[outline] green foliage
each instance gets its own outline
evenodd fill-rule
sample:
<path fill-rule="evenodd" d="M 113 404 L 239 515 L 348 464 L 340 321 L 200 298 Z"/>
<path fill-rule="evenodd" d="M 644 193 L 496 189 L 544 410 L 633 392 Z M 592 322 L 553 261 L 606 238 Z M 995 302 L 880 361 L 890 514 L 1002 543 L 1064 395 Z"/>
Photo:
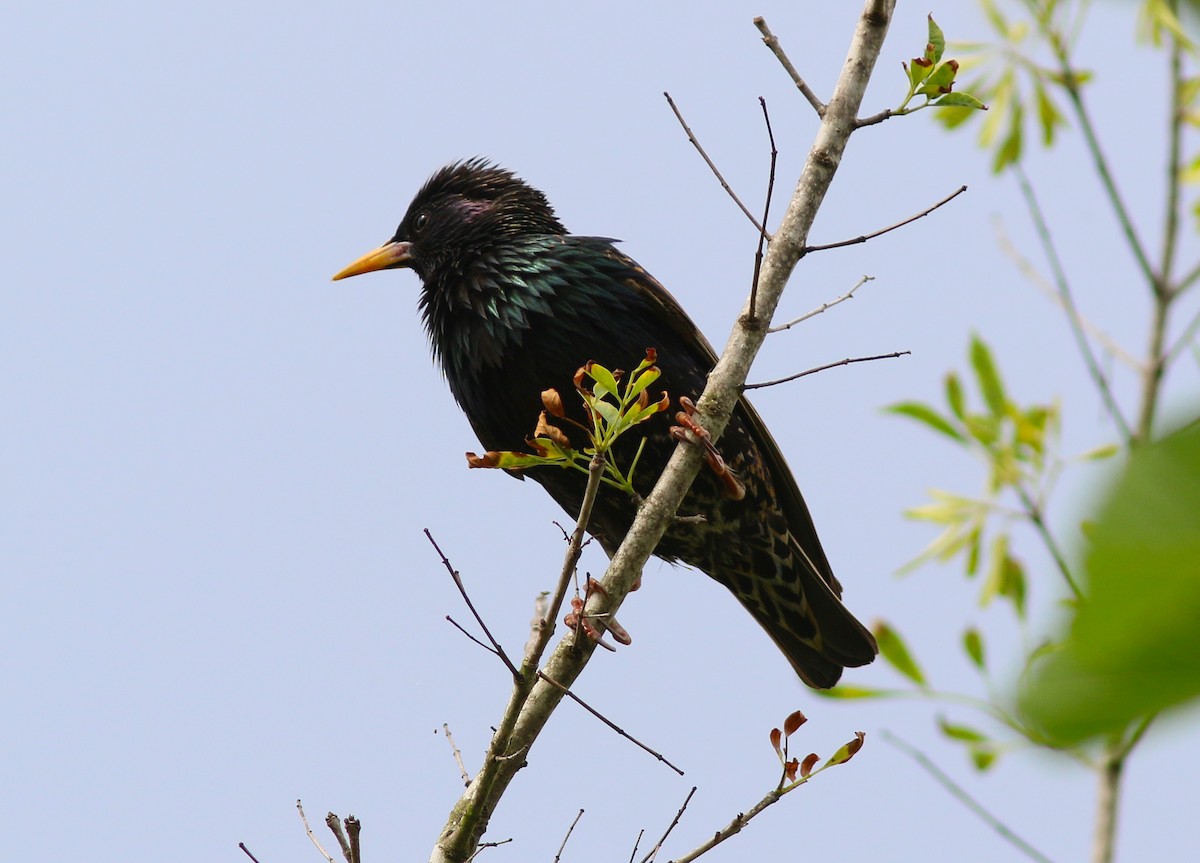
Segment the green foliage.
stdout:
<path fill-rule="evenodd" d="M 973 74 L 968 89 L 989 103 L 990 111 L 979 132 L 979 145 L 992 152 L 992 168 L 997 174 L 1022 160 L 1027 135 L 1034 131 L 1043 147 L 1054 145 L 1057 133 L 1067 122 L 1060 99 L 1076 97 L 1092 77 L 1091 73 L 1071 67 L 1065 62 L 1082 20 L 1085 3 L 1050 0 L 1027 0 L 1016 4 L 1018 15 L 1029 15 L 1022 21 L 1007 13 L 999 0 L 980 0 L 996 38 L 991 42 L 954 46 L 963 53 L 960 69 Z M 973 116 L 971 110 L 954 108 L 939 113 L 939 119 L 948 129 L 962 126 Z"/>
<path fill-rule="evenodd" d="M 617 440 L 638 425 L 670 408 L 670 399 L 665 390 L 657 401 L 651 402 L 648 389 L 660 376 L 654 348 L 648 348 L 644 359 L 624 383 L 622 370 L 612 371 L 591 360 L 578 370 L 574 379 L 574 385 L 583 402 L 588 424 L 584 425 L 566 416 L 560 395 L 553 389 L 545 390 L 541 395 L 545 408 L 540 415 L 532 437 L 525 442 L 533 452 L 490 451 L 481 456 L 467 452 L 468 467 L 518 470 L 546 466 L 574 469 L 587 473 L 593 457 L 598 454 L 604 457 L 603 483 L 636 496 L 632 480 L 642 449 L 640 445 L 628 470 L 622 470 L 613 457 L 612 449 Z M 564 422 L 584 432 L 590 444 L 581 451 L 574 447 L 568 435 L 554 421 Z M 585 382 L 590 378 L 592 382 L 590 389 Z"/>
<path fill-rule="evenodd" d="M 908 80 L 908 90 L 901 104 L 890 112 L 895 115 L 903 115 L 929 107 L 954 108 L 961 112 L 969 112 L 988 109 L 980 100 L 966 92 L 952 92 L 960 65 L 956 59 L 943 59 L 946 44 L 943 33 L 930 14 L 928 18 L 928 40 L 923 54 L 902 65 Z M 917 97 L 923 97 L 924 101 L 910 108 L 910 103 Z"/>
<path fill-rule="evenodd" d="M 1075 742 L 1089 737 L 1119 733 L 1138 718 L 1200 696 L 1200 423 L 1135 451 L 1120 478 L 1110 488 L 1095 520 L 1085 566 L 1089 591 L 1060 650 L 1049 652 L 1035 666 L 1020 706 L 1031 722 L 1058 741 Z"/>
<path fill-rule="evenodd" d="M 929 492 L 933 502 L 907 510 L 908 517 L 939 525 L 943 530 L 919 555 L 900 570 L 906 573 L 932 560 L 946 562 L 964 554 L 966 575 L 973 576 L 984 570 L 979 602 L 985 606 L 998 597 L 1010 601 L 1019 618 L 1024 618 L 1026 610 L 1026 577 L 1024 567 L 1011 551 L 1009 524 L 1014 521 L 1040 519 L 1041 501 L 1049 491 L 1059 465 L 1055 455 L 1059 432 L 1059 410 L 1056 404 L 1017 405 L 1008 395 L 1001 374 L 989 347 L 980 337 L 973 336 L 968 351 L 973 380 L 982 402 L 982 410 L 969 410 L 966 390 L 957 372 L 947 373 L 944 383 L 945 411 L 924 402 L 907 401 L 890 406 L 887 411 L 913 420 L 940 434 L 982 461 L 989 470 L 984 495 L 973 497 L 936 489 Z M 984 540 L 989 520 L 1000 515 L 999 533 L 985 547 Z M 1017 508 L 1006 505 L 1007 494 L 1016 497 Z"/>

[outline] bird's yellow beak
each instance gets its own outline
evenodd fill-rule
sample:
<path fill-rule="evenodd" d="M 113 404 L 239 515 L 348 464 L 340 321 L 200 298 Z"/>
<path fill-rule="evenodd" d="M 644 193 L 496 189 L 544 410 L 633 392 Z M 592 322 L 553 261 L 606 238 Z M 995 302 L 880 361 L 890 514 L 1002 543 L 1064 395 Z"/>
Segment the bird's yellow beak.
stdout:
<path fill-rule="evenodd" d="M 335 281 L 357 275 L 387 269 L 407 267 L 411 264 L 411 243 L 400 241 L 391 241 L 359 258 L 331 278 Z"/>

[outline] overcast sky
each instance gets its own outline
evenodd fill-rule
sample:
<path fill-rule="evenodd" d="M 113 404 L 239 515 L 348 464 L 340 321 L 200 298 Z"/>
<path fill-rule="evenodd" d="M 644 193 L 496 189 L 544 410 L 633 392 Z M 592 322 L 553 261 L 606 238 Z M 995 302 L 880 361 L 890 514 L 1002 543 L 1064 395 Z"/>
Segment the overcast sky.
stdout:
<path fill-rule="evenodd" d="M 844 59 L 858 3 L 557 4 L 265 3 L 24 3 L 6 14 L 2 231 L 9 276 L 0 298 L 0 694 L 0 859 L 236 862 L 242 840 L 266 863 L 316 859 L 292 808 L 301 797 L 315 823 L 330 809 L 362 818 L 366 860 L 424 860 L 462 784 L 440 727 L 449 722 L 469 770 L 475 770 L 508 692 L 503 668 L 444 621 L 468 616 L 422 532 L 428 526 L 463 575 L 476 602 L 510 651 L 524 643 L 535 594 L 549 587 L 561 560 L 560 513 L 537 486 L 466 468 L 462 454 L 477 444 L 431 361 L 415 307 L 419 282 L 407 271 L 330 284 L 332 273 L 391 235 L 413 192 L 443 162 L 479 154 L 495 158 L 545 191 L 572 232 L 623 238 L 624 248 L 669 287 L 719 348 L 748 289 L 755 235 L 691 149 L 661 95 L 669 89 L 734 187 L 759 201 L 768 159 L 757 96 L 767 97 L 780 148 L 780 204 L 797 177 L 817 122 L 750 23 L 763 13 L 817 93 L 828 94 Z M 803 261 L 779 311 L 793 317 L 874 276 L 854 300 L 768 342 L 751 376 L 761 380 L 849 356 L 911 350 L 911 357 L 830 371 L 754 398 L 795 471 L 853 611 L 900 627 L 940 688 L 981 691 L 956 644 L 967 620 L 987 632 L 1000 682 L 1011 676 L 1022 643 L 1002 609 L 982 612 L 955 565 L 894 575 L 933 535 L 900 515 L 935 486 L 975 494 L 983 472 L 930 434 L 879 411 L 895 400 L 936 397 L 944 371 L 962 366 L 972 330 L 988 339 L 1020 401 L 1064 399 L 1066 451 L 1077 452 L 1112 439 L 1062 319 L 997 248 L 995 220 L 1040 265 L 1012 180 L 992 178 L 970 132 L 947 136 L 927 111 L 857 132 L 811 236 L 815 243 L 854 237 L 911 215 L 965 183 L 969 194 L 904 231 Z M 724 590 L 701 574 L 654 562 L 621 616 L 635 645 L 592 663 L 578 693 L 687 771 L 682 779 L 566 703 L 492 820 L 490 860 L 551 860 L 575 812 L 586 809 L 563 860 L 626 860 L 639 828 L 658 836 L 694 783 L 700 788 L 665 853 L 679 855 L 754 803 L 778 778 L 767 732 L 797 707 L 811 716 L 795 746 L 827 755 L 859 729 L 868 733 L 859 758 L 789 797 L 709 860 L 1014 860 L 1017 853 L 879 735 L 885 728 L 928 752 L 991 810 L 1056 861 L 1084 859 L 1092 825 L 1094 779 L 1068 761 L 1017 752 L 983 777 L 935 731 L 936 716 L 979 724 L 966 709 L 917 703 L 827 703 L 803 688 L 766 637 Z M 1128 7 L 1099 5 L 1084 38 L 1084 63 L 1099 71 L 1090 98 L 1123 189 L 1154 243 L 1162 178 L 1163 63 L 1131 47 Z M 1074 136 L 1050 157 L 1033 153 L 1029 164 L 1088 315 L 1135 351 L 1143 350 L 1147 322 L 1139 284 Z M 1119 859 L 1194 859 L 1200 747 L 1193 714 L 1160 722 L 1129 765 Z M 901 3 L 864 110 L 895 106 L 905 91 L 899 63 L 922 50 L 928 7 Z M 1032 643 L 1050 627 L 1059 586 L 1029 534 L 1019 547 L 1034 572 Z M 1102 472 L 1069 478 L 1053 506 L 1053 523 L 1068 545 Z M 973 3 L 932 9 L 951 40 L 988 37 Z M 1182 410 L 1200 391 L 1194 363 L 1168 384 L 1167 412 Z M 858 685 L 897 686 L 897 676 L 880 663 L 845 676 Z M 603 555 L 591 549 L 583 565 L 599 572 Z"/>

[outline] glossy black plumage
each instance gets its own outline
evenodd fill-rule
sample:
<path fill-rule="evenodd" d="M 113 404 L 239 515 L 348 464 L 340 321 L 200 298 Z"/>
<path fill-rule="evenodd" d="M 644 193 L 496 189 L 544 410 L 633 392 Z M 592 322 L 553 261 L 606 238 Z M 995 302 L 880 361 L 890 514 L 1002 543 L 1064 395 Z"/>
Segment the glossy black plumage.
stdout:
<path fill-rule="evenodd" d="M 335 279 L 385 268 L 411 267 L 423 281 L 420 306 L 432 346 L 454 396 L 487 450 L 523 450 L 542 406 L 538 395 L 550 386 L 559 390 L 569 408 L 575 404 L 571 380 L 575 370 L 591 358 L 609 367 L 633 368 L 649 346 L 657 349 L 662 378 L 656 385 L 672 395 L 698 397 L 717 357 L 672 295 L 606 238 L 571 236 L 555 216 L 544 195 L 508 172 L 479 159 L 447 166 L 432 177 L 415 197 L 392 240 L 345 269 Z M 840 604 L 841 588 L 831 570 L 793 476 L 758 414 L 743 398 L 717 447 L 747 488 L 744 500 L 730 500 L 712 472 L 701 471 L 683 505 L 683 512 L 704 514 L 706 523 L 677 525 L 667 532 L 656 554 L 696 566 L 730 589 L 772 637 L 804 681 L 813 687 L 831 687 L 844 668 L 870 663 L 877 649 L 871 634 Z M 635 513 L 634 503 L 614 489 L 602 488 L 588 528 L 608 552 L 616 550 Z M 665 415 L 645 424 L 649 437 L 634 480 L 639 492 L 647 494 L 674 449 Z M 570 513 L 577 514 L 586 477 L 575 471 L 541 467 L 527 472 Z M 637 441 L 629 440 L 615 456 L 626 464 Z"/>

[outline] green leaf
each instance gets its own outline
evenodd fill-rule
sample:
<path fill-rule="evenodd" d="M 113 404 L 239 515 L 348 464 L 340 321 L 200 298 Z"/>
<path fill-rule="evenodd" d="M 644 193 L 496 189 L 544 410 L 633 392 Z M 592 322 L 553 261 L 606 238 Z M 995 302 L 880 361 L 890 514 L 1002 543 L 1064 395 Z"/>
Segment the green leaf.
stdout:
<path fill-rule="evenodd" d="M 1096 461 L 1110 458 L 1116 455 L 1121 451 L 1121 447 L 1116 444 L 1108 444 L 1086 451 L 1079 456 L 1080 460 Z"/>
<path fill-rule="evenodd" d="M 588 375 L 592 377 L 595 382 L 595 386 L 592 390 L 598 398 L 602 398 L 606 394 L 616 395 L 618 391 L 616 379 L 608 369 L 596 363 L 592 363 L 588 371 Z"/>
<path fill-rule="evenodd" d="M 966 437 L 947 419 L 930 406 L 919 402 L 903 402 L 886 407 L 886 412 L 908 417 L 922 423 L 936 431 L 947 436 L 960 443 L 966 443 Z"/>
<path fill-rule="evenodd" d="M 844 745 L 837 750 L 834 755 L 830 757 L 823 767 L 828 767 L 847 762 L 860 750 L 863 744 L 865 736 L 864 732 L 855 732 L 855 739 Z"/>
<path fill-rule="evenodd" d="M 989 347 L 978 335 L 973 335 L 970 347 L 970 360 L 985 402 L 994 417 L 999 418 L 1005 416 L 1007 401 L 1003 384 Z"/>
<path fill-rule="evenodd" d="M 927 39 L 928 43 L 926 49 L 925 58 L 936 64 L 940 62 L 945 49 L 945 39 L 942 31 L 930 14 L 928 17 L 928 34 Z"/>
<path fill-rule="evenodd" d="M 950 129 L 971 117 L 974 111 L 979 110 L 988 111 L 988 106 L 974 96 L 967 92 L 952 92 L 943 95 L 933 103 L 935 107 L 957 109 L 961 111 L 961 117 L 956 116 L 953 120 L 943 119 L 944 124 Z M 950 114 L 949 110 L 943 114 Z"/>
<path fill-rule="evenodd" d="M 881 656 L 900 673 L 920 687 L 925 688 L 927 683 L 923 673 L 899 633 L 887 624 L 881 621 L 874 628 L 874 634 L 878 643 Z"/>
<path fill-rule="evenodd" d="M 1023 106 L 1015 100 L 1012 105 L 1010 123 L 1007 134 L 994 154 L 992 169 L 994 174 L 1001 174 L 1005 168 L 1020 161 L 1023 149 Z"/>
<path fill-rule="evenodd" d="M 814 694 L 835 699 L 866 699 L 895 697 L 901 693 L 893 690 L 889 690 L 849 685 L 838 685 L 832 689 L 824 690 L 814 690 Z"/>
<path fill-rule="evenodd" d="M 1042 133 L 1042 144 L 1047 147 L 1053 144 L 1056 130 L 1058 126 L 1065 125 L 1065 119 L 1051 100 L 1040 78 L 1034 78 L 1034 91 L 1038 122 Z"/>
<path fill-rule="evenodd" d="M 961 382 L 957 374 L 951 370 L 944 378 L 944 386 L 946 401 L 954 416 L 961 421 L 965 415 L 965 397 Z"/>
<path fill-rule="evenodd" d="M 1043 658 L 1031 671 L 1032 682 L 1021 698 L 1021 709 L 1030 722 L 1058 741 L 1069 742 L 1120 732 L 1139 717 L 1200 697 L 1200 505 L 1200 424 L 1194 423 L 1154 444 L 1137 448 L 1101 506 L 1085 562 L 1089 597 L 1079 610 L 1062 649 Z"/>
<path fill-rule="evenodd" d="M 1008 558 L 1009 537 L 1007 533 L 1002 533 L 993 540 L 988 557 L 988 565 L 979 600 L 981 607 L 987 607 L 993 599 L 1002 594 L 1005 581 L 1005 570 Z"/>
<path fill-rule="evenodd" d="M 951 739 L 971 743 L 991 743 L 991 738 L 982 732 L 965 725 L 952 723 L 940 716 L 937 719 L 939 728 L 944 735 Z"/>
<path fill-rule="evenodd" d="M 986 770 L 994 764 L 998 757 L 998 753 L 994 749 L 986 747 L 976 746 L 970 748 L 969 752 L 973 765 L 981 772 Z"/>
<path fill-rule="evenodd" d="M 986 670 L 985 650 L 982 636 L 976 628 L 972 627 L 966 630 L 963 635 L 963 648 L 972 663 L 980 670 Z"/>

